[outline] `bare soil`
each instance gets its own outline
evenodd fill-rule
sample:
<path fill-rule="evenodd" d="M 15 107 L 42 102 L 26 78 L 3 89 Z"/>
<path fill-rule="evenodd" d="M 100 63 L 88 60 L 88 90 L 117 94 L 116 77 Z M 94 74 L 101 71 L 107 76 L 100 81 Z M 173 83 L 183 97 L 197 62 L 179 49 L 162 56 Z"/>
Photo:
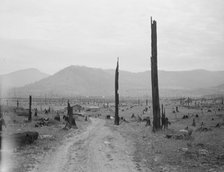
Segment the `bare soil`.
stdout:
<path fill-rule="evenodd" d="M 77 117 L 76 121 L 78 129 L 63 130 L 65 123 L 64 121 L 58 122 L 53 120 L 55 113 L 46 115 L 41 113 L 38 118 L 45 117 L 49 117 L 52 121 L 51 125 L 35 128 L 35 117 L 31 123 L 22 122 L 26 119 L 9 112 L 6 117 L 7 127 L 5 130 L 5 134 L 21 131 L 39 131 L 40 137 L 33 144 L 10 150 L 3 150 L 7 156 L 11 159 L 11 165 L 7 164 L 8 166 L 7 171 L 24 172 L 58 171 L 97 172 L 107 172 L 114 171 L 119 172 L 128 171 L 157 172 L 161 171 L 180 172 L 191 171 L 200 172 L 204 171 L 215 172 L 219 172 L 224 171 L 224 124 L 224 109 L 223 105 L 212 105 L 200 107 L 190 107 L 190 108 L 179 106 L 179 112 L 173 113 L 173 109 L 176 105 L 176 102 L 168 101 L 163 104 L 166 109 L 166 115 L 171 123 L 167 130 L 161 130 L 155 133 L 152 132 L 152 126 L 145 126 L 146 122 L 139 121 L 138 116 L 142 118 L 148 117 L 152 120 L 152 116 L 151 109 L 143 114 L 143 109 L 147 106 L 128 104 L 130 105 L 120 107 L 120 117 L 125 118 L 126 122 L 122 120 L 119 126 L 114 125 L 114 119 L 106 119 L 107 115 L 114 115 L 113 107 L 109 108 L 102 108 L 98 111 L 89 111 L 84 114 L 89 116 L 88 121 L 84 121 L 84 117 Z M 181 130 L 187 127 L 193 131 L 191 137 L 184 139 L 165 138 L 167 134 L 177 134 Z M 207 130 L 205 131 L 199 130 L 202 122 Z M 193 117 L 195 118 L 196 126 L 192 126 Z M 183 115 L 188 115 L 189 119 L 182 119 Z M 220 123 L 220 127 L 215 126 Z M 130 117 L 134 114 L 135 118 Z M 217 111 L 218 107 L 221 110 Z M 64 115 L 60 114 L 61 118 Z M 198 118 L 195 117 L 198 113 Z"/>
<path fill-rule="evenodd" d="M 224 126 L 219 127 L 215 127 L 217 123 L 224 124 L 224 111 L 215 112 L 213 109 L 212 112 L 207 112 L 207 108 L 204 108 L 203 113 L 200 108 L 193 108 L 189 109 L 184 107 L 179 108 L 180 112 L 176 113 L 172 113 L 174 104 L 169 106 L 166 106 L 166 112 L 171 124 L 167 130 L 162 130 L 155 133 L 152 132 L 152 126 L 145 127 L 146 122 L 140 122 L 136 119 L 131 119 L 131 114 L 139 115 L 141 117 L 145 116 L 141 113 L 145 106 L 136 106 L 132 108 L 125 109 L 121 114 L 130 123 L 122 122 L 119 127 L 113 128 L 120 132 L 123 137 L 134 143 L 135 150 L 133 160 L 139 172 L 140 171 L 168 171 L 172 172 L 175 171 L 179 172 L 192 171 L 198 172 L 207 171 L 215 171 L 219 172 L 224 171 Z M 181 130 L 187 127 L 193 130 L 191 137 L 184 139 L 177 140 L 177 139 L 166 138 L 166 134 L 177 134 Z M 210 129 L 207 131 L 202 131 L 198 130 L 202 121 L 204 123 L 204 127 Z M 196 121 L 196 127 L 192 126 L 193 117 Z M 189 119 L 182 119 L 183 115 L 188 115 Z M 196 113 L 200 117 L 195 118 Z M 148 114 L 152 119 L 152 114 Z"/>
<path fill-rule="evenodd" d="M 125 171 L 129 172 L 132 171 L 136 171 L 133 163 L 130 157 L 132 149 L 128 146 L 128 142 L 117 132 L 112 130 L 105 125 L 105 120 L 95 118 L 91 118 L 91 123 L 84 132 L 78 134 L 74 132 L 67 136 L 62 145 L 59 146 L 55 152 L 51 152 L 46 156 L 42 162 L 35 167 L 32 171 L 37 172 L 42 171 L 49 172 L 53 171 L 57 172 L 66 171 L 75 171 L 79 172 L 86 171 L 92 172 L 117 171 Z"/>

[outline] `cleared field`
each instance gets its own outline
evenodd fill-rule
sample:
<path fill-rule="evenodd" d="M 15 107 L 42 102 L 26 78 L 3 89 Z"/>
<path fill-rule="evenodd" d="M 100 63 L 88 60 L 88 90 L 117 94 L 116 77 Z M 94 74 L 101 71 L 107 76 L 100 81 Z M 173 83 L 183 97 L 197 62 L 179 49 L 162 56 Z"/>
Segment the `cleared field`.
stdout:
<path fill-rule="evenodd" d="M 162 130 L 155 133 L 152 132 L 152 126 L 145 126 L 147 117 L 150 117 L 152 124 L 152 116 L 151 107 L 144 104 L 133 101 L 127 102 L 120 105 L 119 112 L 121 119 L 119 127 L 114 125 L 114 107 L 112 104 L 106 105 L 103 103 L 79 103 L 84 108 L 78 112 L 74 112 L 78 129 L 64 130 L 66 123 L 62 117 L 67 114 L 66 105 L 55 102 L 42 107 L 42 112 L 39 104 L 37 104 L 32 107 L 38 109 L 37 117 L 33 116 L 32 122 L 27 122 L 27 111 L 22 109 L 15 111 L 15 107 L 2 107 L 7 128 L 3 128 L 3 137 L 13 133 L 29 131 L 37 131 L 39 135 L 38 139 L 31 144 L 27 144 L 19 147 L 12 146 L 9 150 L 2 150 L 3 154 L 11 160 L 11 165 L 7 164 L 9 171 L 30 171 L 43 169 L 48 170 L 54 167 L 62 158 L 64 163 L 58 166 L 58 170 L 63 169 L 69 171 L 76 169 L 76 171 L 91 171 L 91 169 L 113 171 L 119 171 L 126 165 L 127 169 L 134 171 L 224 171 L 224 106 L 221 104 L 213 104 L 209 102 L 206 104 L 198 106 L 194 105 L 188 106 L 182 105 L 177 101 L 167 99 L 162 101 L 166 111 L 166 115 L 171 123 L 166 130 Z M 193 133 L 186 137 L 179 131 L 187 128 Z M 60 121 L 53 119 L 58 112 L 61 119 Z M 50 113 L 45 114 L 45 109 L 51 108 Z M 35 125 L 45 120 L 48 121 L 40 125 Z M 53 163 L 50 157 L 55 156 Z M 194 118 L 196 126 L 192 126 Z M 84 121 L 87 115 L 89 121 Z M 183 116 L 189 116 L 184 120 Z M 178 112 L 175 110 L 178 105 Z M 166 136 L 176 136 L 170 138 Z M 67 156 L 72 158 L 66 159 Z M 63 154 L 59 154 L 60 150 Z M 48 167 L 51 163 L 51 168 Z M 147 111 L 143 111 L 147 108 Z M 76 103 L 70 105 L 75 105 Z"/>

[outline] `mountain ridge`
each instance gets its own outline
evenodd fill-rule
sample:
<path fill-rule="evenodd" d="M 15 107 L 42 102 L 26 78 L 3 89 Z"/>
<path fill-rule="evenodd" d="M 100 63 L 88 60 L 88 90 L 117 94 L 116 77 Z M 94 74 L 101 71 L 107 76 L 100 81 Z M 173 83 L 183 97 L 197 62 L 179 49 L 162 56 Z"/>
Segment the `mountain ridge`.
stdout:
<path fill-rule="evenodd" d="M 92 67 L 70 65 L 54 74 L 44 78 L 31 84 L 16 89 L 17 93 L 26 94 L 42 95 L 47 94 L 52 96 L 56 95 L 60 95 L 67 96 L 65 95 L 76 96 L 113 96 L 114 92 L 114 78 L 115 70 L 111 69 L 92 68 Z M 220 90 L 214 89 L 213 88 L 224 83 L 224 71 L 213 71 L 211 72 L 206 70 L 176 71 L 159 71 L 159 86 L 161 95 L 182 95 L 186 94 L 188 95 L 192 92 L 193 95 L 200 95 L 201 93 L 206 94 L 207 91 L 209 94 L 214 91 L 216 92 Z M 119 89 L 120 95 L 127 96 L 136 96 L 151 95 L 151 75 L 150 71 L 138 72 L 137 73 L 120 70 L 119 73 Z"/>
<path fill-rule="evenodd" d="M 22 87 L 28 84 L 33 83 L 42 79 L 49 76 L 49 75 L 39 71 L 38 69 L 32 68 L 27 68 L 29 69 L 24 69 L 16 71 L 15 71 L 5 74 L 0 75 L 0 87 L 2 91 L 3 92 L 4 92 L 9 89 L 18 87 Z"/>

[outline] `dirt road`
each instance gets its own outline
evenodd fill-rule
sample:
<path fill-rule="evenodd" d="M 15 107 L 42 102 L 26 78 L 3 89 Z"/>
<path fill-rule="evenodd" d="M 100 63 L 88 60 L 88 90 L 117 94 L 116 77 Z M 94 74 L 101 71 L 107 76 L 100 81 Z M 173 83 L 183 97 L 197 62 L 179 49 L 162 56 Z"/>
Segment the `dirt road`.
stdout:
<path fill-rule="evenodd" d="M 134 162 L 132 162 L 131 152 L 132 150 L 131 144 L 116 131 L 112 131 L 109 127 L 105 126 L 105 120 L 95 118 L 91 118 L 91 123 L 85 131 L 79 134 L 71 133 L 57 150 L 48 154 L 40 164 L 39 163 L 33 171 L 36 172 L 63 172 L 100 172 L 110 172 L 114 171 L 119 172 L 132 172 L 137 171 Z"/>

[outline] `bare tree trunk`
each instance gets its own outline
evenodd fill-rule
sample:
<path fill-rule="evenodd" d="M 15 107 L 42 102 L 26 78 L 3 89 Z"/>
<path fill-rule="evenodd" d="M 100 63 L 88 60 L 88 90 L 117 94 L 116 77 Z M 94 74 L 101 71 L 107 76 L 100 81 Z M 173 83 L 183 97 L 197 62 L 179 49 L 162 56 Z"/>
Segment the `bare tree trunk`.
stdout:
<path fill-rule="evenodd" d="M 32 96 L 29 96 L 29 114 L 28 121 L 31 121 L 32 119 L 32 112 L 31 110 L 32 106 L 31 108 L 32 104 Z"/>
<path fill-rule="evenodd" d="M 162 105 L 162 128 L 166 129 L 165 128 L 165 117 L 166 119 L 165 112 L 165 108 L 163 107 L 163 103 Z"/>
<path fill-rule="evenodd" d="M 68 103 L 68 107 L 67 105 L 68 113 L 68 122 L 72 128 L 72 126 L 78 127 L 77 126 L 75 120 L 73 117 L 73 108 L 71 107 L 69 101 Z"/>
<path fill-rule="evenodd" d="M 114 123 L 115 125 L 119 125 L 119 96 L 118 92 L 119 86 L 119 58 L 117 61 L 117 65 L 115 73 L 115 119 Z"/>
<path fill-rule="evenodd" d="M 1 105 L 0 107 L 0 133 L 2 131 L 2 127 L 3 119 L 3 115 L 1 109 Z M 1 138 L 0 140 L 0 142 L 1 142 Z M 0 136 L 1 137 L 1 134 Z M 0 143 L 0 144 L 1 144 L 1 143 Z"/>
<path fill-rule="evenodd" d="M 0 133 L 2 132 L 3 118 L 2 110 L 1 109 L 1 105 L 0 108 Z M 2 153 L 1 151 L 2 147 L 2 135 L 0 134 L 0 165 L 1 167 Z"/>
<path fill-rule="evenodd" d="M 189 106 L 190 100 L 188 96 L 188 98 L 188 108 L 189 110 Z"/>
<path fill-rule="evenodd" d="M 153 131 L 159 130 L 161 128 L 160 121 L 160 112 L 159 95 L 158 80 L 158 76 L 157 59 L 157 35 L 156 26 L 156 22 L 154 19 L 153 22 L 151 17 L 151 56 L 151 74 L 152 92 L 152 96 L 153 114 Z"/>

